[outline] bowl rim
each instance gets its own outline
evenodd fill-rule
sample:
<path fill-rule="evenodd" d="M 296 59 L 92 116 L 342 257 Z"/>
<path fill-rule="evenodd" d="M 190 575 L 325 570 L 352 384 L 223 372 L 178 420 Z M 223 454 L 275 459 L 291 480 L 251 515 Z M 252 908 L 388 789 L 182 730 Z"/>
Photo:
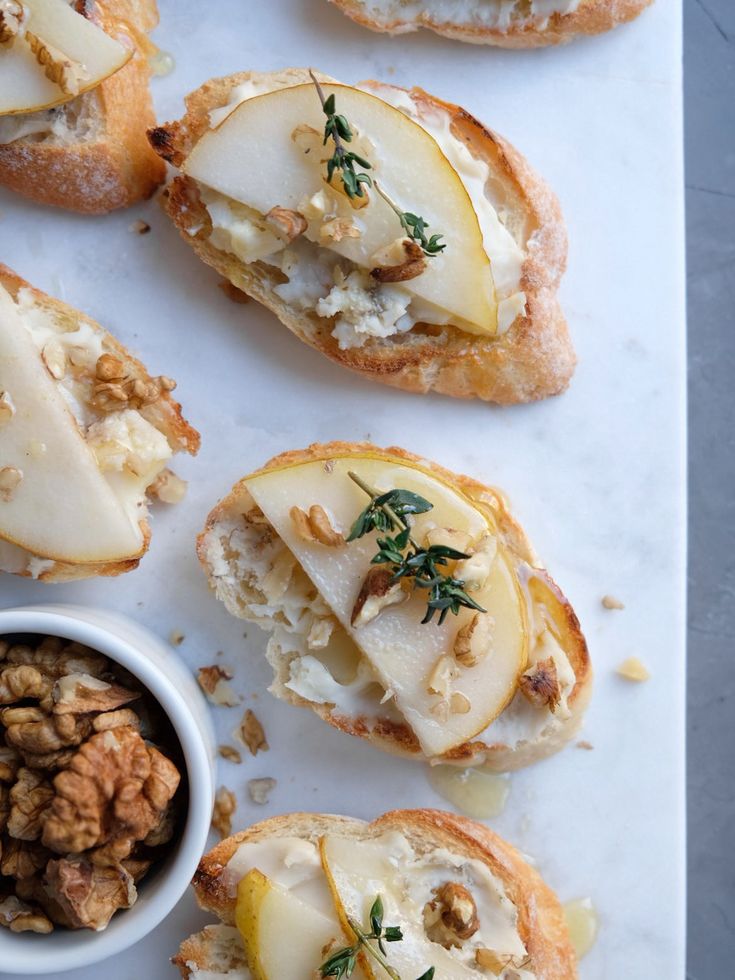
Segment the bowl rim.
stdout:
<path fill-rule="evenodd" d="M 173 679 L 142 648 L 146 643 L 175 658 L 176 669 L 186 670 L 185 666 L 163 640 L 137 621 L 114 611 L 76 605 L 49 604 L 0 609 L 0 636 L 11 633 L 38 633 L 84 643 L 130 671 L 154 696 L 169 719 L 180 745 L 188 781 L 188 806 L 185 823 L 175 850 L 169 857 L 163 874 L 159 873 L 150 885 L 153 894 L 147 895 L 144 909 L 135 914 L 136 905 L 118 917 L 113 928 L 96 933 L 85 930 L 63 932 L 63 943 L 53 943 L 53 935 L 14 934 L 4 929 L 0 933 L 2 972 L 36 975 L 82 968 L 122 952 L 141 940 L 167 916 L 185 893 L 205 848 L 210 828 L 215 781 L 212 759 L 214 735 L 206 704 L 201 696 L 205 732 Z M 130 640 L 115 631 L 115 622 L 132 627 L 135 639 Z M 11 935 L 16 942 L 6 942 Z"/>

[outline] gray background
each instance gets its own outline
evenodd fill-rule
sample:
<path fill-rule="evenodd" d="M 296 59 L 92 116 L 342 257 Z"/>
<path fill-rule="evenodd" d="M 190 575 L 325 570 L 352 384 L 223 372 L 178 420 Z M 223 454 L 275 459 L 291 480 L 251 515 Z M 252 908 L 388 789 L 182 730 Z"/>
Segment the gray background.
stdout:
<path fill-rule="evenodd" d="M 685 96 L 686 130 L 690 424 L 689 709 L 689 932 L 688 979 L 707 980 L 735 975 L 735 675 L 731 665 L 735 656 L 735 401 L 735 67 L 735 3 L 731 0 L 685 0 Z"/>

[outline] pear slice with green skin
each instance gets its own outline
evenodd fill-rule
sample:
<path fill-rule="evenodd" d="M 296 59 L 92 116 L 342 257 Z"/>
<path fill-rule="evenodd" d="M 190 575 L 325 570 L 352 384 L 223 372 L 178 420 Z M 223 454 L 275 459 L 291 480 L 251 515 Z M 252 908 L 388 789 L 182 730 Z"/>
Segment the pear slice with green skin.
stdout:
<path fill-rule="evenodd" d="M 108 35 L 99 27 L 78 13 L 63 0 L 22 0 L 29 13 L 20 33 L 13 41 L 0 46 L 0 115 L 28 113 L 62 104 L 95 87 L 126 64 L 133 54 L 133 50 Z M 21 34 L 29 30 L 70 60 L 78 63 L 83 67 L 84 75 L 79 84 L 79 91 L 73 95 L 64 92 L 60 85 L 46 77 L 43 66 L 39 64 L 26 39 Z"/>
<path fill-rule="evenodd" d="M 244 944 L 247 964 L 255 980 L 302 980 L 317 973 L 318 969 L 330 953 L 345 945 L 343 931 L 336 917 L 328 917 L 254 868 L 239 882 L 235 914 L 236 923 Z"/>
<path fill-rule="evenodd" d="M 411 535 L 420 543 L 431 526 L 467 531 L 473 540 L 497 533 L 489 517 L 466 496 L 428 470 L 389 455 L 362 453 L 331 457 L 328 469 L 321 460 L 292 464 L 254 474 L 245 480 L 249 492 L 370 664 L 384 688 L 393 692 L 395 703 L 417 737 L 426 756 L 437 757 L 477 736 L 497 717 L 513 697 L 528 655 L 528 633 L 526 604 L 513 566 L 501 540 L 497 538 L 497 554 L 483 589 L 471 594 L 494 620 L 492 646 L 476 666 L 461 669 L 451 688 L 467 697 L 471 709 L 464 714 L 450 712 L 446 719 L 437 705 L 443 698 L 429 692 L 429 681 L 439 657 L 452 654 L 457 631 L 475 616 L 475 611 L 463 608 L 457 616 L 449 614 L 443 623 L 422 624 L 428 592 L 416 587 L 407 602 L 384 609 L 375 620 L 356 628 L 350 623 L 353 606 L 377 549 L 375 532 L 341 547 L 328 547 L 301 537 L 289 513 L 295 505 L 307 513 L 314 503 L 323 506 L 333 526 L 345 535 L 370 500 L 347 475 L 350 470 L 379 491 L 401 488 L 420 494 L 434 505 L 432 511 L 415 517 Z"/>
<path fill-rule="evenodd" d="M 385 944 L 387 961 L 403 980 L 412 980 L 423 975 L 430 967 L 434 967 L 437 980 L 450 977 L 454 980 L 477 977 L 479 972 L 464 964 L 446 948 L 429 940 L 424 930 L 422 908 L 408 906 L 404 888 L 399 879 L 400 866 L 391 848 L 393 834 L 372 840 L 359 840 L 327 836 L 320 839 L 320 850 L 323 866 L 340 919 L 348 930 L 350 918 L 360 924 L 365 932 L 369 932 L 369 914 L 376 897 L 380 896 L 384 909 L 383 926 L 399 926 L 404 939 Z M 367 955 L 371 978 L 383 977 L 386 973 Z"/>
<path fill-rule="evenodd" d="M 457 326 L 474 333 L 493 335 L 497 327 L 497 306 L 490 261 L 484 249 L 482 232 L 467 189 L 434 138 L 412 119 L 378 97 L 350 86 L 324 83 L 324 96 L 336 95 L 336 111 L 347 118 L 354 133 L 369 144 L 371 151 L 356 151 L 369 157 L 371 175 L 401 208 L 424 218 L 431 233 L 442 234 L 445 251 L 427 260 L 425 271 L 400 286 L 434 308 L 446 312 Z M 326 121 L 314 85 L 308 84 L 279 89 L 246 100 L 215 128 L 202 136 L 183 165 L 185 174 L 265 215 L 276 205 L 297 211 L 302 200 L 325 188 L 326 162 L 334 147 L 307 153 L 291 138 L 294 130 L 305 124 L 322 133 Z M 344 194 L 331 192 L 344 218 L 356 215 L 362 236 L 322 244 L 368 270 L 376 266 L 374 254 L 404 234 L 395 212 L 374 189 L 368 189 L 369 204 L 354 212 Z M 318 231 L 306 235 L 319 242 Z"/>
<path fill-rule="evenodd" d="M 0 392 L 6 392 L 12 405 L 12 415 L 0 424 L 0 470 L 9 466 L 22 472 L 22 478 L 12 494 L 0 497 L 0 537 L 41 557 L 72 563 L 107 562 L 134 558 L 143 552 L 143 536 L 139 526 L 126 512 L 98 467 L 93 453 L 86 443 L 57 383 L 51 378 L 42 361 L 41 356 L 10 295 L 0 286 Z"/>

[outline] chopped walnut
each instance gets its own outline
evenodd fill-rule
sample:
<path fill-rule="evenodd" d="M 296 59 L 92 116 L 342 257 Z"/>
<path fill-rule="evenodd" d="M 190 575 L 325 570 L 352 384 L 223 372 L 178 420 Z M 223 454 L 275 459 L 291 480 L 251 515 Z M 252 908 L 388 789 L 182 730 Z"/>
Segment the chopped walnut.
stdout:
<path fill-rule="evenodd" d="M 494 619 L 486 613 L 478 612 L 463 626 L 459 630 L 455 638 L 453 651 L 455 659 L 464 667 L 469 668 L 476 666 L 480 661 L 486 657 L 490 649 Z"/>
<path fill-rule="evenodd" d="M 59 853 L 78 853 L 116 839 L 141 840 L 157 825 L 161 815 L 177 789 L 180 777 L 177 768 L 154 747 L 147 745 L 138 732 L 131 728 L 120 728 L 93 735 L 79 750 L 68 768 L 54 778 L 55 795 L 43 829 L 43 843 Z"/>
<path fill-rule="evenodd" d="M 576 743 L 576 747 L 580 749 L 588 751 L 593 751 L 594 747 L 591 742 L 585 740 L 581 740 Z"/>
<path fill-rule="evenodd" d="M 231 707 L 239 704 L 239 699 L 228 682 L 233 676 L 230 672 L 218 665 L 211 665 L 199 668 L 197 674 L 197 680 L 201 689 L 211 703 L 218 706 Z"/>
<path fill-rule="evenodd" d="M 371 271 L 370 276 L 380 283 L 395 283 L 411 280 L 421 275 L 426 269 L 427 259 L 420 245 L 409 239 L 400 239 L 386 250 L 373 256 L 373 260 L 379 263 Z M 397 251 L 398 255 L 393 254 Z"/>
<path fill-rule="evenodd" d="M 50 861 L 46 872 L 45 887 L 49 898 L 59 906 L 70 928 L 89 928 L 99 931 L 105 928 L 117 910 L 131 907 L 138 896 L 132 875 L 122 866 L 95 866 L 83 856 Z"/>
<path fill-rule="evenodd" d="M 277 782 L 274 778 L 266 777 L 249 780 L 247 784 L 248 792 L 252 801 L 259 805 L 264 805 L 268 803 L 270 794 L 275 787 Z"/>
<path fill-rule="evenodd" d="M 452 683 L 459 674 L 459 670 L 451 657 L 444 655 L 438 658 L 433 667 L 427 683 L 427 693 L 432 694 L 439 695 L 445 698 L 449 697 L 451 691 Z"/>
<path fill-rule="evenodd" d="M 147 489 L 149 494 L 164 503 L 169 504 L 179 503 L 185 498 L 188 485 L 188 483 L 168 468 L 164 468 L 157 476 L 153 483 Z"/>
<path fill-rule="evenodd" d="M 26 17 L 26 10 L 19 0 L 8 0 L 0 6 L 0 44 L 5 45 L 11 45 L 14 40 L 18 35 L 21 27 Z"/>
<path fill-rule="evenodd" d="M 558 679 L 556 665 L 554 660 L 551 656 L 543 660 L 540 660 L 519 677 L 519 686 L 522 692 L 529 702 L 538 707 L 547 707 L 553 714 L 561 699 L 561 690 Z"/>
<path fill-rule="evenodd" d="M 305 233 L 308 227 L 308 223 L 304 215 L 297 211 L 278 206 L 274 206 L 265 216 L 265 222 L 278 237 L 290 243 Z"/>
<path fill-rule="evenodd" d="M 449 700 L 450 713 L 455 714 L 465 714 L 470 712 L 471 708 L 471 702 L 467 696 L 460 692 L 453 692 Z"/>
<path fill-rule="evenodd" d="M 487 948 L 480 947 L 476 950 L 475 957 L 476 965 L 482 969 L 488 970 L 496 976 L 499 976 L 507 969 L 521 964 L 516 962 L 517 958 L 510 954 L 499 955 L 492 950 Z"/>
<path fill-rule="evenodd" d="M 608 610 L 623 610 L 625 607 L 622 601 L 611 595 L 606 595 L 601 598 L 601 603 L 604 608 Z"/>
<path fill-rule="evenodd" d="M 236 810 L 237 806 L 236 798 L 234 793 L 225 787 L 221 787 L 216 794 L 214 803 L 212 819 L 212 827 L 217 831 L 221 838 L 227 837 L 231 834 L 232 828 L 232 817 Z"/>
<path fill-rule="evenodd" d="M 157 825 L 146 835 L 142 842 L 147 847 L 159 847 L 169 842 L 173 837 L 176 827 L 177 814 L 172 805 L 169 805 L 162 814 Z"/>
<path fill-rule="evenodd" d="M 0 783 L 0 833 L 6 829 L 7 821 L 10 811 L 10 787 L 4 783 Z M 0 855 L 2 853 L 0 844 Z"/>
<path fill-rule="evenodd" d="M 66 373 L 67 367 L 67 358 L 63 348 L 58 340 L 52 338 L 44 346 L 41 353 L 41 358 L 49 373 L 54 379 L 59 380 L 63 379 Z"/>
<path fill-rule="evenodd" d="M 88 73 L 82 64 L 69 58 L 61 51 L 31 31 L 26 29 L 25 38 L 38 63 L 42 67 L 47 78 L 59 86 L 65 95 L 76 96 L 80 91 L 82 82 L 88 78 Z"/>
<path fill-rule="evenodd" d="M 78 714 L 86 714 L 90 712 L 102 712 L 114 710 L 140 697 L 139 693 L 131 691 L 119 685 L 106 682 L 84 673 L 71 673 L 57 680 L 54 686 L 52 696 L 54 704 L 53 713 L 57 715 Z"/>
<path fill-rule="evenodd" d="M 5 704 L 25 699 L 42 700 L 50 694 L 52 686 L 52 681 L 34 666 L 21 664 L 7 667 L 0 672 L 0 704 Z"/>
<path fill-rule="evenodd" d="M 11 466 L 0 468 L 0 500 L 10 502 L 13 498 L 18 487 L 22 481 L 23 477 L 23 471 L 17 467 Z"/>
<path fill-rule="evenodd" d="M 227 761 L 237 764 L 242 764 L 242 757 L 239 751 L 233 747 L 228 745 L 218 745 L 218 754 Z"/>
<path fill-rule="evenodd" d="M 344 536 L 333 528 L 327 512 L 320 505 L 315 504 L 310 507 L 308 514 L 295 505 L 290 511 L 290 516 L 300 537 L 306 541 L 317 542 L 328 547 L 342 547 L 345 543 Z"/>
<path fill-rule="evenodd" d="M 81 744 L 91 731 L 91 720 L 87 717 L 78 718 L 73 715 L 58 715 L 48 716 L 39 708 L 5 708 L 0 711 L 0 722 L 6 726 L 6 741 L 24 752 L 43 754 L 54 752 L 72 746 Z"/>
<path fill-rule="evenodd" d="M 384 567 L 372 566 L 362 584 L 351 613 L 351 622 L 354 627 L 361 627 L 372 621 L 387 607 L 401 603 L 408 598 L 408 593 L 402 589 L 401 582 L 392 582 L 392 572 Z"/>
<path fill-rule="evenodd" d="M 243 718 L 238 731 L 236 734 L 238 738 L 249 750 L 252 755 L 256 756 L 259 751 L 267 751 L 269 748 L 262 725 L 252 710 L 247 709 L 244 714 Z"/>
<path fill-rule="evenodd" d="M 480 925 L 475 902 L 469 890 L 463 885 L 453 882 L 447 882 L 433 890 L 434 899 L 424 907 L 424 925 L 429 939 L 440 944 L 446 948 L 461 946 L 464 941 L 472 937 L 478 930 Z"/>
<path fill-rule="evenodd" d="M 8 391 L 0 391 L 0 425 L 5 424 L 11 420 L 15 414 L 16 408 Z"/>
<path fill-rule="evenodd" d="M 126 370 L 122 360 L 115 356 L 108 353 L 104 353 L 98 357 L 95 367 L 95 374 L 97 379 L 103 381 L 123 380 L 126 376 Z"/>
<path fill-rule="evenodd" d="M 7 651 L 5 659 L 8 664 L 29 664 L 37 667 L 50 677 L 57 678 L 70 673 L 81 673 L 98 676 L 107 670 L 107 661 L 103 656 L 78 643 L 70 643 L 65 646 L 63 641 L 53 636 L 43 640 L 36 649 L 23 644 L 12 645 Z"/>
<path fill-rule="evenodd" d="M 141 720 L 133 709 L 126 708 L 122 708 L 117 710 L 104 712 L 96 716 L 91 724 L 95 732 L 102 732 L 122 727 L 131 727 L 137 731 L 140 731 L 141 725 Z"/>
<path fill-rule="evenodd" d="M 637 682 L 643 682 L 649 680 L 651 675 L 648 669 L 642 661 L 636 657 L 630 657 L 625 660 L 618 666 L 617 671 L 619 675 L 627 680 Z"/>
<path fill-rule="evenodd" d="M 464 582 L 464 588 L 468 591 L 478 591 L 485 585 L 495 560 L 497 549 L 497 541 L 494 535 L 486 534 L 480 540 L 473 550 L 469 558 L 458 561 L 455 567 L 454 577 Z"/>
<path fill-rule="evenodd" d="M 0 925 L 8 927 L 12 931 L 18 933 L 28 931 L 43 934 L 47 934 L 53 931 L 53 924 L 41 911 L 21 901 L 13 894 L 0 901 Z"/>
<path fill-rule="evenodd" d="M 53 788 L 42 772 L 24 767 L 18 770 L 16 782 L 10 791 L 11 808 L 7 823 L 7 831 L 14 839 L 31 841 L 40 838 L 44 820 L 54 794 Z"/>
<path fill-rule="evenodd" d="M 0 861 L 0 874 L 20 880 L 27 880 L 31 878 L 44 868 L 50 856 L 50 852 L 37 841 L 22 841 L 9 836 L 3 839 L 2 854 Z"/>
<path fill-rule="evenodd" d="M 338 243 L 345 238 L 361 238 L 361 232 L 354 222 L 338 216 L 325 221 L 320 227 L 319 232 L 320 238 L 322 242 L 330 242 Z"/>
<path fill-rule="evenodd" d="M 23 761 L 27 767 L 47 771 L 59 770 L 67 767 L 76 752 L 76 747 L 64 749 L 53 752 L 43 753 L 23 752 Z"/>

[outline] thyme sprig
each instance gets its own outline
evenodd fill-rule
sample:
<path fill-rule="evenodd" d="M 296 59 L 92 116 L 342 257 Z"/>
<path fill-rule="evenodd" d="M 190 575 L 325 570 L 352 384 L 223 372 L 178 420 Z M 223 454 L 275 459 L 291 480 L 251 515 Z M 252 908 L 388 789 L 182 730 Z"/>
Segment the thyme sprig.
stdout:
<path fill-rule="evenodd" d="M 425 219 L 411 212 L 403 211 L 365 170 L 371 170 L 372 166 L 369 161 L 352 151 L 346 149 L 344 144 L 352 142 L 353 132 L 345 116 L 336 112 L 336 100 L 334 92 L 327 97 L 314 73 L 310 68 L 309 73 L 315 87 L 327 120 L 323 136 L 323 146 L 331 140 L 334 145 L 334 153 L 327 161 L 327 180 L 331 184 L 334 173 L 338 170 L 344 191 L 350 199 L 365 197 L 364 187 L 373 187 L 396 214 L 404 231 L 410 239 L 418 244 L 427 257 L 434 257 L 444 251 L 447 243 L 440 243 L 443 234 L 433 234 L 428 238 L 425 231 L 429 226 Z M 356 170 L 356 165 L 365 169 L 361 173 Z"/>
<path fill-rule="evenodd" d="M 386 943 L 403 941 L 403 934 L 400 926 L 383 926 L 384 911 L 382 899 L 379 894 L 374 901 L 369 914 L 370 924 L 370 932 L 365 931 L 357 921 L 349 916 L 347 921 L 356 938 L 356 942 L 337 951 L 322 964 L 320 971 L 322 977 L 349 978 L 355 970 L 360 952 L 364 950 L 381 965 L 391 980 L 401 980 L 400 974 L 387 962 Z M 430 967 L 417 980 L 432 980 L 435 972 L 434 967 Z"/>
<path fill-rule="evenodd" d="M 315 86 L 327 119 L 324 130 L 323 146 L 331 139 L 334 145 L 334 153 L 327 163 L 327 181 L 331 184 L 334 173 L 338 171 L 345 192 L 350 199 L 365 197 L 363 185 L 372 186 L 372 179 L 367 173 L 355 171 L 356 164 L 365 169 L 372 169 L 371 164 L 361 156 L 345 148 L 344 143 L 350 143 L 354 137 L 346 116 L 336 113 L 336 101 L 334 93 L 326 97 L 314 73 L 310 69 L 309 73 Z"/>
<path fill-rule="evenodd" d="M 377 181 L 373 181 L 374 188 L 398 216 L 400 222 L 408 237 L 419 245 L 427 257 L 434 257 L 446 249 L 446 243 L 439 243 L 444 236 L 440 234 L 434 234 L 428 239 L 425 233 L 429 225 L 423 218 L 412 213 L 403 211 L 387 194 Z"/>
<path fill-rule="evenodd" d="M 448 562 L 469 558 L 467 554 L 444 545 L 420 546 L 411 536 L 408 515 L 426 513 L 434 507 L 431 503 L 419 495 L 403 489 L 394 489 L 382 494 L 370 486 L 351 470 L 348 475 L 371 499 L 370 504 L 359 514 L 346 541 L 353 541 L 374 530 L 385 532 L 396 530 L 397 534 L 377 538 L 378 550 L 370 564 L 386 564 L 391 567 L 393 583 L 403 578 L 411 578 L 415 587 L 428 590 L 427 610 L 421 624 L 429 624 L 438 611 L 440 626 L 449 612 L 456 616 L 463 607 L 483 612 L 487 611 L 466 593 L 462 580 L 446 574 L 441 570 Z"/>

